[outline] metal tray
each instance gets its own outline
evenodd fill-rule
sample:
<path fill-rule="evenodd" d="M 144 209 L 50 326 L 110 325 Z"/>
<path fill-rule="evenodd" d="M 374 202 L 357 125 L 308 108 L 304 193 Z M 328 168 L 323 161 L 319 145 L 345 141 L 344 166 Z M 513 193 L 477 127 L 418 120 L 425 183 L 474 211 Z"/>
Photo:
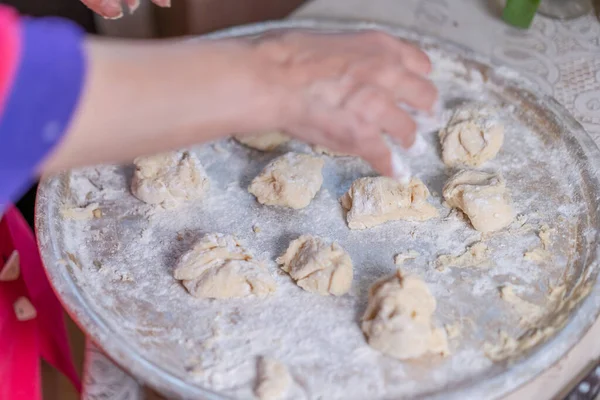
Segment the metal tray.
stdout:
<path fill-rule="evenodd" d="M 337 207 L 337 199 L 356 177 L 374 174 L 366 164 L 357 159 L 327 158 L 324 187 L 308 209 L 298 213 L 258 207 L 245 189 L 250 179 L 277 153 L 257 153 L 229 140 L 194 148 L 214 183 L 207 201 L 187 206 L 169 214 L 140 203 L 127 192 L 130 166 L 105 166 L 69 172 L 45 180 L 39 188 L 36 212 L 38 243 L 51 282 L 70 315 L 114 361 L 147 384 L 174 398 L 215 399 L 251 396 L 255 358 L 264 354 L 278 357 L 289 366 L 300 390 L 299 398 L 367 398 L 359 392 L 344 392 L 354 381 L 377 382 L 366 397 L 498 398 L 529 380 L 559 360 L 583 336 L 600 312 L 600 288 L 597 262 L 600 185 L 595 173 L 600 163 L 600 153 L 591 138 L 564 108 L 517 74 L 461 47 L 431 38 L 424 38 L 404 30 L 375 24 L 292 21 L 245 26 L 206 36 L 212 38 L 257 35 L 276 29 L 305 28 L 328 32 L 380 29 L 417 43 L 445 62 L 437 79 L 448 83 L 440 92 L 447 110 L 466 99 L 490 101 L 499 106 L 508 134 L 502 154 L 485 168 L 503 170 L 517 207 L 533 230 L 514 227 L 509 232 L 483 237 L 443 207 L 439 194 L 447 175 L 436 151 L 413 161 L 413 168 L 434 193 L 432 201 L 441 211 L 443 219 L 423 224 L 396 222 L 365 232 L 349 232 Z M 171 277 L 171 264 L 202 233 L 212 231 L 236 233 L 263 259 L 271 260 L 283 250 L 291 238 L 306 232 L 334 238 L 349 250 L 355 265 L 355 284 L 350 296 L 323 299 L 300 290 L 271 263 L 270 267 L 281 289 L 269 304 L 246 300 L 226 303 L 193 299 Z M 407 272 L 421 275 L 430 285 L 438 301 L 437 324 L 463 321 L 461 338 L 450 341 L 455 354 L 444 361 L 434 357 L 403 364 L 375 354 L 365 344 L 357 324 L 365 303 L 367 287 L 377 278 L 394 270 L 392 255 L 410 248 L 422 253 L 418 262 L 406 266 Z M 514 284 L 528 300 L 547 306 L 544 295 L 550 287 L 565 284 L 567 296 L 535 325 L 521 330 L 518 317 L 495 293 L 496 286 Z M 298 332 L 282 331 L 280 318 L 299 332 L 314 311 L 339 323 L 342 341 L 333 344 L 334 332 L 313 330 L 302 351 L 321 345 L 332 349 L 330 358 L 317 353 L 303 364 L 296 353 L 279 349 L 272 340 L 293 340 Z M 442 273 L 431 266 L 438 254 L 459 253 L 475 240 L 484 240 L 494 249 L 493 266 L 487 269 L 450 269 Z M 517 259 L 538 241 L 535 230 L 545 223 L 557 230 L 550 263 L 536 265 Z M 492 363 L 483 356 L 482 345 L 497 342 L 500 329 L 519 339 L 519 346 L 503 360 Z M 62 210 L 97 201 L 103 215 L 100 219 L 65 220 Z M 198 373 L 207 357 L 215 364 L 209 378 Z M 422 133 L 432 148 L 436 148 L 435 131 L 425 128 Z M 294 142 L 289 149 L 310 152 L 310 147 Z M 91 188 L 90 196 L 81 191 L 82 181 Z M 251 231 L 254 224 L 262 226 L 261 235 Z M 319 385 L 334 391 L 319 392 Z M 361 364 L 360 356 L 374 364 Z M 439 233 L 434 224 L 447 227 Z M 236 329 L 233 318 L 243 321 Z M 342 372 L 349 364 L 357 369 Z M 213 354 L 215 348 L 229 352 Z M 313 370 L 325 378 L 313 377 Z"/>

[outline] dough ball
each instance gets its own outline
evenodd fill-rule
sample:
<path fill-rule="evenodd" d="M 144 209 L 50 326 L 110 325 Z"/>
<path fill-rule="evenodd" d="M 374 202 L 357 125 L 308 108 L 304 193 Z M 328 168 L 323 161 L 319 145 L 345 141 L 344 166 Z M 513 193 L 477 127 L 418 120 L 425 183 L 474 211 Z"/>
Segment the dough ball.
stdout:
<path fill-rule="evenodd" d="M 158 204 L 166 208 L 173 208 L 183 202 L 200 199 L 204 196 L 209 186 L 208 176 L 196 156 L 186 151 L 177 151 L 145 157 L 139 157 L 134 160 L 135 169 L 132 180 L 131 187 L 132 194 L 141 200 L 149 204 Z"/>
<path fill-rule="evenodd" d="M 248 189 L 257 199 L 261 204 L 274 205 L 298 209 L 308 206 L 320 188 L 323 182 L 322 171 L 324 164 L 322 159 L 310 155 L 291 152 L 272 160 L 252 182 Z"/>
<path fill-rule="evenodd" d="M 451 207 L 462 210 L 468 217 L 474 228 L 481 232 L 492 232 L 502 229 L 511 223 L 515 214 L 512 208 L 510 195 L 503 178 L 500 174 L 471 170 L 462 170 L 449 179 L 443 190 L 443 196 L 447 204 Z"/>
<path fill-rule="evenodd" d="M 286 366 L 275 359 L 265 358 L 260 358 L 258 365 L 257 384 L 255 390 L 255 395 L 261 400 L 276 400 L 283 399 L 292 382 L 291 376 Z"/>
<path fill-rule="evenodd" d="M 394 275 L 377 282 L 370 288 L 367 308 L 362 319 L 362 329 L 371 347 L 391 357 L 401 360 L 416 358 L 428 353 L 439 353 L 443 355 L 449 355 L 446 333 L 442 330 L 434 327 L 431 320 L 436 307 L 436 301 L 423 281 L 417 277 L 411 276 L 403 277 L 399 271 Z"/>
<path fill-rule="evenodd" d="M 312 146 L 314 152 L 318 154 L 322 154 L 334 157 L 349 157 L 354 156 L 354 155 L 346 153 L 342 153 L 333 151 L 325 147 L 317 145 Z"/>
<path fill-rule="evenodd" d="M 504 128 L 491 110 L 471 105 L 456 111 L 444 129 L 440 130 L 439 135 L 442 148 L 442 158 L 445 164 L 450 167 L 465 166 L 479 166 L 495 157 L 503 144 L 504 136 Z"/>
<path fill-rule="evenodd" d="M 233 236 L 216 233 L 206 235 L 189 251 L 182 256 L 175 267 L 174 274 L 175 279 L 181 280 L 184 286 L 192 296 L 202 298 L 216 298 L 220 299 L 245 297 L 251 294 L 263 297 L 275 291 L 276 284 L 264 265 L 256 260 Z"/>
<path fill-rule="evenodd" d="M 386 177 L 362 177 L 353 182 L 348 192 L 340 199 L 342 206 L 347 213 L 346 217 L 349 229 L 366 229 L 394 220 L 403 220 L 424 221 L 438 216 L 438 212 L 435 207 L 428 203 L 429 192 L 425 185 L 418 178 L 413 178 L 408 185 L 404 185 L 394 179 Z"/>
<path fill-rule="evenodd" d="M 353 277 L 353 268 L 351 259 L 347 252 L 336 242 L 330 244 L 321 238 L 308 235 L 303 235 L 297 239 L 293 240 L 284 254 L 276 260 L 281 265 L 281 269 L 288 273 L 296 282 L 304 290 L 325 296 L 331 294 L 338 296 L 345 294 L 350 290 Z"/>
<path fill-rule="evenodd" d="M 235 136 L 236 140 L 245 145 L 252 148 L 263 151 L 271 151 L 275 149 L 281 145 L 286 143 L 291 140 L 288 136 L 280 132 L 275 131 L 271 132 L 257 135 L 247 136 Z"/>

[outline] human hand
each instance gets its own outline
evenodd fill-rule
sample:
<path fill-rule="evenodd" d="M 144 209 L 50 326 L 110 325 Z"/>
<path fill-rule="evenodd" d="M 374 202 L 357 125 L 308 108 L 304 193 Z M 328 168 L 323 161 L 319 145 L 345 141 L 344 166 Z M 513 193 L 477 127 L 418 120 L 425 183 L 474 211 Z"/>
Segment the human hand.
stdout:
<path fill-rule="evenodd" d="M 322 145 L 335 152 L 356 154 L 372 164 L 382 174 L 393 176 L 392 157 L 382 132 L 386 132 L 407 148 L 414 142 L 416 126 L 409 114 L 396 104 L 403 103 L 420 110 L 431 110 L 437 96 L 436 89 L 426 77 L 431 67 L 427 56 L 417 48 L 383 33 L 372 32 L 333 34 L 318 34 L 300 31 L 280 31 L 258 37 L 192 41 L 170 40 L 142 41 L 119 41 L 90 38 L 86 43 L 89 68 L 85 89 L 76 114 L 67 134 L 55 153 L 41 168 L 41 172 L 50 173 L 78 166 L 111 162 L 126 162 L 135 157 L 217 140 L 232 134 L 254 134 L 274 130 L 282 130 L 308 143 Z"/>
<path fill-rule="evenodd" d="M 421 50 L 407 43 L 381 32 L 372 31 L 359 33 L 325 34 L 292 31 L 258 39 L 255 46 L 261 66 L 260 79 L 266 83 L 269 91 L 277 100 L 277 123 L 279 128 L 308 143 L 319 144 L 338 152 L 356 154 L 370 163 L 383 174 L 393 175 L 390 151 L 381 132 L 387 133 L 407 148 L 414 144 L 416 125 L 408 113 L 399 107 L 397 103 L 404 103 L 418 110 L 431 110 L 437 98 L 437 89 L 427 78 L 431 68 L 429 59 Z"/>
<path fill-rule="evenodd" d="M 140 0 L 81 0 L 83 4 L 84 4 L 93 11 L 106 18 L 113 19 L 117 19 L 123 16 L 123 4 L 124 2 L 131 14 L 139 7 Z M 162 7 L 170 7 L 171 1 L 169 0 L 151 0 L 155 5 Z"/>

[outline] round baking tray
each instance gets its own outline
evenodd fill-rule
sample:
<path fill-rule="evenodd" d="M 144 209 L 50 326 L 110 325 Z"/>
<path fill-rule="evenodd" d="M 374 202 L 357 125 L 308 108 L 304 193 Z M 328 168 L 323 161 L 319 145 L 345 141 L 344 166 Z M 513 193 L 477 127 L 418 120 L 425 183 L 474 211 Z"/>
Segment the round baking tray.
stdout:
<path fill-rule="evenodd" d="M 36 209 L 36 226 L 39 246 L 49 279 L 67 311 L 97 345 L 114 361 L 133 375 L 167 396 L 178 398 L 222 399 L 226 397 L 200 387 L 172 373 L 158 363 L 147 358 L 133 346 L 96 311 L 85 294 L 85 289 L 74 278 L 74 271 L 63 262 L 67 256 L 63 244 L 57 239 L 61 236 L 63 220 L 60 215 L 68 174 L 63 174 L 45 180 L 39 187 Z M 569 295 L 575 300 L 564 311 L 570 313 L 565 325 L 550 339 L 525 351 L 522 357 L 497 363 L 485 377 L 446 388 L 442 393 L 432 393 L 427 397 L 448 399 L 461 398 L 497 398 L 508 393 L 537 375 L 557 361 L 584 335 L 600 312 L 600 285 L 597 280 L 598 268 L 597 262 L 598 232 L 590 229 L 578 235 L 576 269 L 578 278 L 569 285 Z M 557 134 L 568 148 L 572 158 L 577 160 L 581 192 L 587 211 L 585 228 L 598 227 L 600 186 L 595 173 L 600 168 L 600 152 L 593 141 L 568 112 L 553 99 L 540 92 L 535 86 L 522 79 L 518 73 L 511 74 L 509 69 L 502 67 L 502 78 L 509 94 L 517 98 L 537 115 L 548 128 L 549 134 Z M 211 38 L 259 35 L 272 30 L 298 28 L 311 29 L 322 32 L 353 31 L 369 29 L 383 30 L 399 37 L 416 42 L 425 49 L 442 51 L 454 55 L 471 68 L 479 71 L 484 79 L 497 79 L 494 73 L 500 67 L 462 47 L 435 39 L 422 37 L 403 29 L 370 23 L 347 23 L 316 21 L 285 21 L 251 25 L 231 29 L 205 36 Z M 513 82 L 506 76 L 514 76 Z"/>

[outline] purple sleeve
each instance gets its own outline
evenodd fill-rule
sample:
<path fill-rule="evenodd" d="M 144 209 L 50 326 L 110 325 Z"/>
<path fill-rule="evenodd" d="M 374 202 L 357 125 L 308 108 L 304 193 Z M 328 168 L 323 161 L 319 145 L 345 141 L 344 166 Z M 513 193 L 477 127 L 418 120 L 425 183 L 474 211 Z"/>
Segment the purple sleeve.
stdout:
<path fill-rule="evenodd" d="M 39 19 L 23 19 L 21 29 L 21 49 L 16 72 L 11 88 L 0 117 L 0 214 L 6 204 L 19 198 L 34 181 L 40 164 L 59 141 L 67 128 L 78 101 L 84 79 L 85 65 L 82 30 L 73 23 L 57 18 L 43 18 Z"/>

